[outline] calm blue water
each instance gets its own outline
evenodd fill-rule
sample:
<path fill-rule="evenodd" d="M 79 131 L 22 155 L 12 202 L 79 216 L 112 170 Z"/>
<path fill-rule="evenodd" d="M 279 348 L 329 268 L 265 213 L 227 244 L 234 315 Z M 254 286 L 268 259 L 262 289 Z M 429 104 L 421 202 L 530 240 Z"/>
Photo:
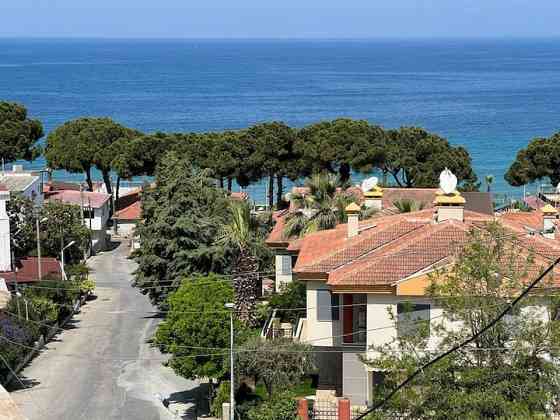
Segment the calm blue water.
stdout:
<path fill-rule="evenodd" d="M 69 119 L 81 116 L 109 116 L 127 125 L 145 131 L 201 131 L 242 128 L 259 121 L 282 120 L 295 126 L 338 117 L 363 118 L 384 126 L 419 125 L 448 138 L 452 143 L 464 145 L 471 152 L 478 175 L 495 174 L 495 191 L 508 191 L 503 175 L 517 150 L 535 136 L 547 136 L 560 128 L 560 44 L 559 40 L 411 41 L 300 41 L 90 40 L 28 40 L 2 39 L 0 43 L 0 99 L 24 102 L 32 116 L 42 120 L 47 131 Z M 40 167 L 43 163 L 40 159 L 29 166 Z"/>

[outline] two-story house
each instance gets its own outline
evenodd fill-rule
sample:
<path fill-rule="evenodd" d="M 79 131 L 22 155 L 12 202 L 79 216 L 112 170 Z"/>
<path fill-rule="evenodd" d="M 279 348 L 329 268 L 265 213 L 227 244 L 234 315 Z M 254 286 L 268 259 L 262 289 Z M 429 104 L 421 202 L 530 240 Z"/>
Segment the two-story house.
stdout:
<path fill-rule="evenodd" d="M 359 355 L 374 357 L 371 348 L 391 342 L 399 333 L 399 326 L 394 323 L 389 310 L 398 317 L 413 310 L 417 318 L 431 321 L 441 318 L 442 310 L 427 293 L 427 287 L 431 284 L 430 275 L 437 269 L 451 264 L 461 246 L 467 243 L 471 229 L 485 229 L 488 223 L 496 220 L 495 215 L 466 210 L 466 198 L 459 193 L 445 194 L 438 192 L 433 195 L 433 206 L 419 211 L 400 214 L 382 214 L 375 218 L 359 221 L 359 206 L 354 204 L 347 207 L 348 222 L 333 229 L 310 234 L 301 239 L 288 241 L 284 249 L 294 261 L 289 281 L 297 280 L 306 283 L 307 316 L 299 322 L 296 339 L 316 347 L 319 366 L 319 388 L 334 390 L 337 395 L 350 398 L 354 405 L 367 405 L 372 399 L 376 375 L 361 362 Z M 549 263 L 540 251 L 551 258 L 560 256 L 560 246 L 556 241 L 528 232 L 520 225 L 500 219 L 502 226 L 518 238 L 519 246 L 538 251 L 537 262 L 544 266 Z M 557 216 L 555 209 L 544 209 L 546 224 Z M 382 200 L 383 190 L 378 189 L 377 200 Z"/>
<path fill-rule="evenodd" d="M 57 190 L 48 193 L 46 197 L 49 201 L 57 201 L 78 206 L 82 209 L 84 217 L 83 224 L 91 230 L 92 240 L 92 249 L 96 251 L 104 249 L 107 244 L 107 234 L 108 222 L 110 218 L 110 205 L 111 195 L 103 193 L 71 190 Z"/>

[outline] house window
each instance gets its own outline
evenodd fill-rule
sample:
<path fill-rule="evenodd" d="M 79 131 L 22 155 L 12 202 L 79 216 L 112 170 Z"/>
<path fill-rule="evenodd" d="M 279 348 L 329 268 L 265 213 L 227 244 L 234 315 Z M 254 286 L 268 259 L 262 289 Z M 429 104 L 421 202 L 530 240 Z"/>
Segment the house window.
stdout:
<path fill-rule="evenodd" d="M 331 293 L 331 314 L 332 320 L 339 320 L 340 318 L 340 307 L 339 309 L 340 301 L 340 295 L 338 294 Z"/>
<path fill-rule="evenodd" d="M 281 274 L 284 275 L 291 275 L 292 273 L 292 258 L 289 256 L 285 255 L 281 257 Z"/>
<path fill-rule="evenodd" d="M 332 296 L 329 290 L 317 290 L 317 302 L 316 306 L 317 314 L 317 321 L 330 321 L 333 319 L 332 302 Z"/>
<path fill-rule="evenodd" d="M 430 331 L 430 304 L 421 304 L 409 302 L 402 302 L 397 304 L 397 333 L 399 337 L 414 335 L 418 334 L 425 338 L 429 337 Z"/>
<path fill-rule="evenodd" d="M 84 219 L 94 219 L 94 209 L 89 208 L 85 208 L 83 209 Z"/>

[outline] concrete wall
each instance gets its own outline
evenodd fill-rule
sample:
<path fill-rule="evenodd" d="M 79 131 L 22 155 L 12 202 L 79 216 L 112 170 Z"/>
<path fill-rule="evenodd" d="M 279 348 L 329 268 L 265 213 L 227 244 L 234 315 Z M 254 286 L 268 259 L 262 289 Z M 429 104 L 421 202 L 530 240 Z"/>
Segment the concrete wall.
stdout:
<path fill-rule="evenodd" d="M 275 276 L 276 282 L 275 286 L 277 291 L 281 290 L 283 284 L 291 283 L 293 281 L 292 266 L 292 256 L 286 253 L 282 253 L 278 251 L 275 257 Z M 289 270 L 287 269 L 289 266 Z"/>
<path fill-rule="evenodd" d="M 118 221 L 118 228 L 117 226 L 118 235 L 122 237 L 128 238 L 132 238 L 134 235 L 135 228 L 136 226 L 136 222 L 132 221 Z"/>
<path fill-rule="evenodd" d="M 39 176 L 22 194 L 24 196 L 34 201 L 35 205 L 42 206 L 44 199 L 42 188 L 42 182 Z"/>
<path fill-rule="evenodd" d="M 109 218 L 110 212 L 110 208 L 108 200 L 103 207 L 94 209 L 94 217 L 91 221 L 91 229 L 94 231 L 106 230 L 107 224 Z M 90 229 L 90 219 L 85 217 L 84 224 Z"/>
<path fill-rule="evenodd" d="M 368 394 L 369 390 L 368 383 L 368 373 L 364 365 L 358 357 L 358 353 L 352 352 L 345 352 L 343 355 L 343 396 L 350 399 L 352 405 L 363 406 L 368 405 Z"/>
<path fill-rule="evenodd" d="M 318 346 L 331 346 L 339 344 L 341 340 L 340 336 L 342 333 L 340 321 L 319 321 L 317 318 L 317 290 L 330 290 L 324 281 L 306 281 L 307 297 L 306 334 L 302 341 Z"/>

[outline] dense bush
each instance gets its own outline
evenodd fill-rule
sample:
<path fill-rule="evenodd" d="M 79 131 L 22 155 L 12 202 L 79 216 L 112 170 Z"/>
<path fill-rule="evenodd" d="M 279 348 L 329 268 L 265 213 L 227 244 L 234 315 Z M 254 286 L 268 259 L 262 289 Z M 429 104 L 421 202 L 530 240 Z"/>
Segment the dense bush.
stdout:
<path fill-rule="evenodd" d="M 293 282 L 282 285 L 280 292 L 271 296 L 269 300 L 269 305 L 271 308 L 294 309 L 306 308 L 306 287 L 304 283 L 299 281 L 293 281 Z M 282 321 L 295 323 L 300 318 L 305 316 L 306 310 L 302 309 L 303 310 L 286 310 L 280 311 L 279 315 Z"/>
<path fill-rule="evenodd" d="M 297 420 L 297 403 L 288 392 L 278 394 L 273 398 L 251 408 L 247 411 L 245 419 L 248 420 Z"/>
<path fill-rule="evenodd" d="M 212 402 L 211 407 L 211 415 L 217 418 L 222 418 L 222 404 L 230 401 L 230 381 L 224 381 L 217 387 L 216 394 Z"/>

